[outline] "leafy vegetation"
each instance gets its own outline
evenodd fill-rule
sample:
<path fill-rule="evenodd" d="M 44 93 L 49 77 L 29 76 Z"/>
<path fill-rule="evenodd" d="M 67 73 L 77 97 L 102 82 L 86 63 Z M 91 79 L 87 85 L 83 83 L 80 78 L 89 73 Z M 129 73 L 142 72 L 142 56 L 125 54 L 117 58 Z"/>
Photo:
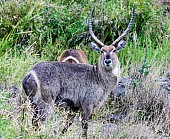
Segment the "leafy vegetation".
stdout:
<path fill-rule="evenodd" d="M 98 54 L 92 51 L 89 47 L 90 38 L 88 32 L 87 22 L 92 8 L 95 7 L 94 24 L 94 30 L 97 37 L 106 44 L 111 44 L 113 40 L 117 38 L 126 28 L 131 16 L 132 7 L 135 7 L 136 14 L 134 23 L 129 33 L 125 39 L 127 41 L 127 45 L 125 49 L 118 53 L 121 64 L 122 76 L 132 76 L 135 80 L 131 89 L 126 88 L 127 95 L 120 101 L 112 100 L 108 104 L 98 115 L 93 117 L 90 126 L 89 138 L 134 138 L 138 137 L 145 138 L 156 138 L 159 132 L 166 137 L 170 136 L 168 129 L 170 126 L 169 105 L 165 104 L 164 98 L 161 91 L 158 86 L 153 83 L 157 79 L 164 76 L 169 72 L 170 62 L 170 23 L 169 16 L 164 14 L 166 6 L 156 1 L 160 0 L 105 0 L 103 1 L 87 0 L 11 0 L 1 0 L 0 3 L 0 138 L 61 138 L 60 134 L 63 126 L 66 112 L 60 112 L 56 109 L 57 116 L 53 115 L 51 119 L 47 121 L 47 123 L 42 131 L 35 132 L 32 128 L 30 120 L 32 115 L 30 108 L 28 106 L 26 114 L 28 118 L 23 122 L 20 121 L 21 115 L 20 111 L 12 104 L 8 102 L 9 95 L 8 94 L 11 86 L 16 85 L 21 91 L 21 81 L 29 69 L 36 63 L 43 61 L 49 61 L 56 60 L 59 55 L 64 49 L 71 48 L 80 48 L 84 50 L 88 58 L 90 64 L 95 64 L 97 60 Z M 104 114 L 111 113 L 119 114 L 124 112 L 128 112 L 125 119 L 129 119 L 114 126 L 110 125 L 109 129 L 106 125 L 110 124 L 106 120 L 101 118 Z M 79 122 L 72 126 L 65 136 L 67 138 L 80 138 L 81 128 Z M 138 129 L 143 134 L 147 133 L 147 136 L 137 134 L 138 131 L 132 132 L 134 129 Z M 141 129 L 147 129 L 146 133 Z"/>

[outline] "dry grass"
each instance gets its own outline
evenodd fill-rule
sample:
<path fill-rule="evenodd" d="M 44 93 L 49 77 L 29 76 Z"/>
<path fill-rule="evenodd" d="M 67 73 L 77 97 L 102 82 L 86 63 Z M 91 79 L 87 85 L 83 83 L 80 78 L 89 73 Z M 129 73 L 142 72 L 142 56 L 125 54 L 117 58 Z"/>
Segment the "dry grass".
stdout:
<path fill-rule="evenodd" d="M 133 78 L 133 82 L 130 83 L 132 84 L 127 85 L 125 91 L 125 96 L 118 100 L 118 102 L 115 98 L 112 103 L 113 109 L 113 110 L 116 108 L 120 108 L 118 112 L 122 114 L 122 121 L 128 125 L 128 129 L 129 129 L 126 133 L 128 138 L 134 138 L 138 137 L 139 138 L 144 136 L 144 138 L 155 138 L 160 134 L 170 138 L 170 92 L 165 89 L 163 89 L 160 85 L 157 80 L 161 76 L 166 76 L 166 73 L 168 73 L 169 68 L 165 66 L 163 70 L 162 65 L 153 65 L 149 70 L 148 76 L 144 76 L 142 72 L 141 74 L 139 71 L 139 65 L 137 66 L 133 66 L 129 72 L 129 75 Z"/>
<path fill-rule="evenodd" d="M 163 89 L 161 89 L 159 84 L 155 80 L 165 76 L 169 69 L 170 62 L 169 58 L 169 33 L 169 18 L 161 13 L 165 10 L 154 4 L 161 0 L 156 0 L 153 4 L 150 0 L 130 1 L 106 1 L 98 2 L 84 0 L 84 2 L 77 0 L 69 2 L 64 0 L 60 1 L 49 0 L 51 1 L 26 0 L 1 1 L 1 6 L 0 12 L 2 19 L 0 41 L 0 86 L 2 86 L 0 93 L 0 138 L 24 138 L 28 139 L 47 138 L 57 138 L 76 139 L 81 138 L 81 122 L 77 119 L 63 138 L 61 132 L 64 126 L 67 112 L 63 110 L 61 111 L 57 108 L 50 118 L 45 124 L 41 125 L 41 131 L 34 131 L 31 122 L 33 113 L 28 101 L 24 106 L 26 108 L 24 121 L 22 121 L 22 114 L 15 98 L 9 104 L 9 98 L 10 86 L 15 85 L 20 88 L 21 82 L 25 74 L 34 64 L 41 61 L 54 60 L 62 51 L 68 47 L 77 47 L 81 45 L 85 51 L 91 64 L 95 63 L 97 58 L 97 54 L 93 53 L 87 46 L 83 44 L 85 40 L 77 40 L 75 36 L 88 31 L 86 21 L 95 2 L 96 8 L 95 19 L 102 19 L 101 15 L 103 11 L 108 20 L 105 25 L 101 24 L 94 26 L 95 31 L 99 38 L 108 44 L 125 29 L 131 15 L 130 10 L 133 4 L 136 6 L 136 13 L 135 22 L 131 31 L 127 38 L 128 45 L 123 51 L 118 54 L 122 65 L 122 77 L 129 76 L 133 78 L 134 82 L 125 87 L 125 96 L 120 99 L 114 99 L 101 110 L 97 115 L 93 116 L 89 124 L 89 128 L 88 137 L 96 139 L 112 139 L 151 138 L 170 138 L 170 95 Z M 149 64 L 144 63 L 144 67 L 140 62 L 144 56 L 144 48 L 148 49 L 146 60 Z M 118 120 L 109 121 L 107 115 L 114 114 L 118 116 Z M 139 63 L 133 65 L 130 63 Z M 126 9 L 130 12 L 125 12 Z"/>
<path fill-rule="evenodd" d="M 112 100 L 111 105 L 106 105 L 96 116 L 92 116 L 92 118 L 89 123 L 88 138 L 102 139 L 125 138 L 129 139 L 134 138 L 162 138 L 166 139 L 170 137 L 170 104 L 169 100 L 170 94 L 161 89 L 159 84 L 154 80 L 161 76 L 159 75 L 165 76 L 166 73 L 162 71 L 160 67 L 155 68 L 154 65 L 150 68 L 148 76 L 142 76 L 142 73 L 139 72 L 139 66 L 132 66 L 131 71 L 128 73 L 133 77 L 135 82 L 129 86 L 126 87 L 125 96 L 118 100 Z M 67 111 L 56 108 L 54 113 L 51 116 L 45 123 L 40 126 L 41 131 L 34 131 L 33 126 L 32 128 L 31 120 L 33 113 L 28 101 L 24 106 L 26 108 L 24 121 L 21 121 L 22 117 L 18 103 L 9 103 L 7 95 L 8 91 L 3 91 L 0 95 L 1 100 L 3 100 L 3 105 L 0 106 L 0 116 L 3 120 L 7 122 L 4 126 L 6 126 L 7 131 L 3 131 L 5 134 L 8 130 L 8 135 L 3 134 L 0 137 L 9 138 L 40 138 L 54 138 L 77 139 L 81 138 L 81 121 L 79 120 L 79 116 L 76 117 L 73 125 L 69 129 L 65 136 L 62 136 L 61 133 L 65 123 Z M 110 113 L 119 115 L 121 120 L 108 122 L 109 121 L 106 115 L 112 114 Z M 168 68 L 165 68 L 164 71 L 168 71 Z"/>

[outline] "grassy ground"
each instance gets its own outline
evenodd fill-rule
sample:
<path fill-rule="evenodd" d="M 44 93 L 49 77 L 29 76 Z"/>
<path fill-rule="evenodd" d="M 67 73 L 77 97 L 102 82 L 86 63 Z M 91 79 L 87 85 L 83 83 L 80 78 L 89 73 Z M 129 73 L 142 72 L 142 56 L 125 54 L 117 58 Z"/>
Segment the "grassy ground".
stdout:
<path fill-rule="evenodd" d="M 118 53 L 121 64 L 121 73 L 122 77 L 128 76 L 133 77 L 135 81 L 131 88 L 126 88 L 125 97 L 120 100 L 114 99 L 109 100 L 109 102 L 97 115 L 92 117 L 90 124 L 88 135 L 89 138 L 111 138 L 130 138 L 157 138 L 159 137 L 170 138 L 170 110 L 169 95 L 154 81 L 161 77 L 165 77 L 170 68 L 170 22 L 168 14 L 164 14 L 165 5 L 148 0 L 124 1 L 119 0 L 103 1 L 73 0 L 68 2 L 67 0 L 26 0 L 14 0 L 10 1 L 4 0 L 0 2 L 0 86 L 0 94 L 0 138 L 35 138 L 39 137 L 44 138 L 62 138 L 61 131 L 64 125 L 66 117 L 66 113 L 64 110 L 60 111 L 57 107 L 55 112 L 45 125 L 42 125 L 42 130 L 34 132 L 30 120 L 32 116 L 31 108 L 27 104 L 26 119 L 21 122 L 22 116 L 18 108 L 17 102 L 9 103 L 9 97 L 10 87 L 14 85 L 21 89 L 21 81 L 29 69 L 36 63 L 43 61 L 49 61 L 56 60 L 59 55 L 64 49 L 71 48 L 82 48 L 87 55 L 90 64 L 95 64 L 99 55 L 91 51 L 89 47 L 87 21 L 92 8 L 95 6 L 95 22 L 94 29 L 96 34 L 104 43 L 108 44 L 125 30 L 130 18 L 132 5 L 136 10 L 135 22 L 131 30 L 126 38 L 127 44 L 125 49 Z M 63 138 L 81 138 L 81 123 L 76 119 L 73 125 Z M 110 113 L 122 116 L 120 121 L 109 122 L 107 117 Z"/>

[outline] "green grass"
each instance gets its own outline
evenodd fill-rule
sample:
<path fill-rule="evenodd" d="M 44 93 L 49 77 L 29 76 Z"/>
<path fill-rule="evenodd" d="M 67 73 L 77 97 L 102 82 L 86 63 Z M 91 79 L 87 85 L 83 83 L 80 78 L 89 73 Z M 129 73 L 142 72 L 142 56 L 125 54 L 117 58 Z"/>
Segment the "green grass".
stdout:
<path fill-rule="evenodd" d="M 117 104 L 116 100 L 113 100 L 96 115 L 91 118 L 88 137 L 91 138 L 138 138 L 142 137 L 151 138 L 155 138 L 159 132 L 168 138 L 169 132 L 168 130 L 170 121 L 169 117 L 169 107 L 162 103 L 162 93 L 159 94 L 159 86 L 151 83 L 161 77 L 165 77 L 169 71 L 170 63 L 170 22 L 169 17 L 163 14 L 164 10 L 167 6 L 161 6 L 149 0 L 132 0 L 128 1 L 108 0 L 103 1 L 75 0 L 70 1 L 64 0 L 10 0 L 12 1 L 4 0 L 0 2 L 0 83 L 5 89 L 0 94 L 0 138 L 23 138 L 27 139 L 38 138 L 61 138 L 61 131 L 64 125 L 66 117 L 66 112 L 56 109 L 56 113 L 46 122 L 44 130 L 35 132 L 32 127 L 31 122 L 32 113 L 29 105 L 27 105 L 26 118 L 24 122 L 21 122 L 21 114 L 16 108 L 18 104 L 9 104 L 9 90 L 12 85 L 17 86 L 21 91 L 21 82 L 25 75 L 34 64 L 43 61 L 54 61 L 66 48 L 80 48 L 84 50 L 88 58 L 90 64 L 97 64 L 98 53 L 92 51 L 89 46 L 87 21 L 89 17 L 91 10 L 95 6 L 94 20 L 98 22 L 94 26 L 94 30 L 97 37 L 103 42 L 108 45 L 115 39 L 125 30 L 130 19 L 132 6 L 136 9 L 135 21 L 129 33 L 125 39 L 127 41 L 127 45 L 125 49 L 118 53 L 119 59 L 121 63 L 121 75 L 134 77 L 136 79 L 135 86 L 135 90 L 127 89 L 128 95 L 122 101 Z M 129 110 L 129 114 L 125 117 L 128 121 L 116 124 L 117 130 L 113 127 L 106 129 L 108 123 L 103 115 L 111 113 L 119 113 L 125 110 Z M 80 138 L 81 134 L 81 124 L 77 121 L 64 136 L 67 138 Z M 153 86 L 157 88 L 159 100 L 152 94 L 154 90 Z M 157 117 L 152 121 L 147 120 L 154 115 Z M 163 110 L 159 114 L 161 105 Z M 148 106 L 152 111 L 148 112 Z M 140 110 L 138 106 L 142 106 Z M 134 129 L 139 129 L 134 131 Z"/>

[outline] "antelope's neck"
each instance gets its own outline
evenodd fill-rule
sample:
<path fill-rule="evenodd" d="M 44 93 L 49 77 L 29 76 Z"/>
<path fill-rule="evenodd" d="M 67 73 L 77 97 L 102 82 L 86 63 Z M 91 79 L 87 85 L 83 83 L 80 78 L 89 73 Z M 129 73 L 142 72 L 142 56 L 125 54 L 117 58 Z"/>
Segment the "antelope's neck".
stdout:
<path fill-rule="evenodd" d="M 99 65 L 96 67 L 97 69 L 98 76 L 101 81 L 104 86 L 105 84 L 105 87 L 109 89 L 109 88 L 111 89 L 115 88 L 115 87 L 118 83 L 120 76 L 120 65 L 121 64 L 117 63 L 112 70 L 106 70 L 104 65 L 103 62 L 98 61 L 101 62 L 97 64 Z"/>

